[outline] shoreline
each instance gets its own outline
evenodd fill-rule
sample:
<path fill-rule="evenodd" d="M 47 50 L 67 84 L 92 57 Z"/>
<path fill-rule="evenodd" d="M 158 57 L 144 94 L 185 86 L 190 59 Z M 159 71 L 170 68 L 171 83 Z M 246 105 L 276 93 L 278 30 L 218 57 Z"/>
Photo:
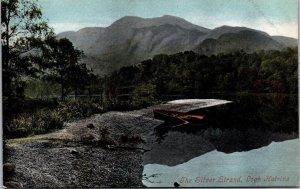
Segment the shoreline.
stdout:
<path fill-rule="evenodd" d="M 15 164 L 15 173 L 7 180 L 14 180 L 20 182 L 25 187 L 127 187 L 145 187 L 142 183 L 143 162 L 142 157 L 144 152 L 151 149 L 151 141 L 154 141 L 152 134 L 155 127 L 164 122 L 153 118 L 152 109 L 158 108 L 173 109 L 179 111 L 189 111 L 210 105 L 216 105 L 228 102 L 223 100 L 208 99 L 197 102 L 181 103 L 169 103 L 153 106 L 143 109 L 124 112 L 113 111 L 102 114 L 97 114 L 88 118 L 69 123 L 61 130 L 56 131 L 52 133 L 19 139 L 13 139 L 8 141 L 7 145 L 8 149 L 5 155 L 4 161 Z M 89 123 L 93 125 L 93 128 L 88 128 Z M 125 137 L 129 138 L 128 141 L 124 142 Z"/>
<path fill-rule="evenodd" d="M 51 133 L 24 138 L 9 140 L 7 144 L 8 149 L 5 154 L 4 159 L 4 163 L 11 163 L 15 164 L 15 173 L 5 180 L 14 180 L 20 182 L 25 188 L 38 187 L 94 187 L 145 187 L 143 180 L 148 179 L 143 176 L 144 165 L 154 160 L 152 159 L 159 150 L 156 143 L 156 139 L 154 134 L 155 128 L 164 122 L 153 118 L 153 109 L 162 109 L 186 112 L 207 107 L 230 103 L 230 101 L 211 99 L 190 99 L 185 101 L 179 100 L 170 102 L 138 110 L 121 112 L 117 111 L 112 111 L 101 114 L 97 114 L 85 119 L 78 120 L 70 123 L 66 123 L 63 129 Z M 200 155 L 214 149 L 215 145 L 207 141 L 207 146 L 196 153 Z M 219 133 L 213 129 L 207 129 L 208 137 Z M 176 141 L 176 137 L 181 136 L 175 133 L 169 140 Z M 195 137 L 195 141 L 206 141 L 201 137 Z M 174 159 L 168 163 L 178 164 L 178 160 Z M 230 132 L 225 130 L 222 135 L 227 136 Z M 187 158 L 193 157 L 196 154 L 190 154 Z M 288 136 L 282 136 L 283 141 Z M 157 158 L 155 161 L 165 161 Z"/>

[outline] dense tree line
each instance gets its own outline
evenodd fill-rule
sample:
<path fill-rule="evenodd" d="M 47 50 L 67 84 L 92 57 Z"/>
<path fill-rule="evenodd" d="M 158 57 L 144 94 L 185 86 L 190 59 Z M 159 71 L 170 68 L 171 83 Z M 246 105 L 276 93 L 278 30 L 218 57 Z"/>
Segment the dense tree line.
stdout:
<path fill-rule="evenodd" d="M 184 52 L 171 55 L 161 54 L 156 56 L 152 59 L 146 60 L 137 65 L 128 67 L 124 67 L 113 73 L 109 80 L 107 80 L 109 86 L 116 89 L 128 86 L 132 86 L 133 90 L 143 86 L 147 88 L 158 98 L 164 95 L 195 95 L 207 92 L 246 92 L 269 93 L 297 93 L 298 89 L 298 57 L 297 48 L 287 48 L 281 51 L 273 50 L 250 53 L 246 53 L 242 51 L 226 54 L 221 54 L 208 56 L 197 54 L 191 51 Z"/>

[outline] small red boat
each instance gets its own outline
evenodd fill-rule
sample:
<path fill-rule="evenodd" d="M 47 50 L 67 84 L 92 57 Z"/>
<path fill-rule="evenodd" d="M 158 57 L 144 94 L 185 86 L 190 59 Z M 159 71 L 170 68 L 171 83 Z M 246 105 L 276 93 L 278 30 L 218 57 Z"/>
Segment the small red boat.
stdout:
<path fill-rule="evenodd" d="M 202 115 L 193 115 L 185 113 L 173 111 L 163 110 L 157 109 L 153 109 L 154 117 L 157 119 L 163 120 L 167 122 L 171 122 L 175 124 L 179 125 L 196 124 L 197 124 L 206 116 Z"/>

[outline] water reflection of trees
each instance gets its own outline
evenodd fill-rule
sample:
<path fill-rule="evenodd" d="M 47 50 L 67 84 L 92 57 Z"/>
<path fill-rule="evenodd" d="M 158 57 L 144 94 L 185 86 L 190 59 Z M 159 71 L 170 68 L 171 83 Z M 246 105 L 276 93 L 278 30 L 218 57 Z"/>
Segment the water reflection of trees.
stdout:
<path fill-rule="evenodd" d="M 179 139 L 195 145 L 185 147 L 185 153 L 191 153 L 183 158 L 179 153 L 175 155 L 179 158 L 173 157 L 172 163 L 176 164 L 177 160 L 181 163 L 197 156 L 201 155 L 201 149 L 205 147 L 195 138 L 199 137 L 205 140 L 207 144 L 211 144 L 219 151 L 230 153 L 240 151 L 246 151 L 262 147 L 268 145 L 274 141 L 281 141 L 298 138 L 298 96 L 294 95 L 278 94 L 255 94 L 251 95 L 239 95 L 225 96 L 221 99 L 231 100 L 235 103 L 195 110 L 190 113 L 206 115 L 206 119 L 200 124 L 196 125 L 188 125 L 184 127 L 171 127 L 172 125 L 165 123 L 157 127 L 155 132 L 157 139 L 157 148 L 162 148 L 157 151 L 170 151 L 170 154 L 174 153 L 174 149 L 167 149 L 163 147 L 169 145 L 165 142 L 174 142 Z M 148 161 L 153 163 L 156 161 L 155 158 Z M 177 134 L 168 134 L 176 132 Z M 168 154 L 168 152 L 163 153 Z M 166 164 L 171 164 L 166 162 Z"/>
<path fill-rule="evenodd" d="M 206 116 L 205 120 L 201 121 L 199 126 L 195 127 L 191 125 L 183 127 L 176 127 L 171 129 L 175 130 L 189 132 L 195 132 L 195 130 L 208 128 L 233 129 L 243 130 L 251 128 L 272 131 L 277 131 L 290 133 L 291 132 L 298 132 L 298 101 L 297 96 L 282 94 L 256 94 L 252 95 L 236 95 L 227 97 L 226 100 L 232 100 L 234 103 L 229 104 L 206 108 L 191 111 L 190 113 L 204 115 Z M 155 129 L 159 132 L 167 132 L 172 125 L 168 123 L 165 123 Z"/>

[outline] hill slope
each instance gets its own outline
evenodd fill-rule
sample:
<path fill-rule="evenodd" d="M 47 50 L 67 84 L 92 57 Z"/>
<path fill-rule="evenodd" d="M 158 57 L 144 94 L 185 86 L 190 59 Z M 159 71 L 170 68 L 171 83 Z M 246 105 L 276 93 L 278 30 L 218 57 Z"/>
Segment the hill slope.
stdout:
<path fill-rule="evenodd" d="M 165 16 L 154 18 L 144 18 L 129 16 L 124 17 L 116 21 L 108 27 L 104 28 L 98 27 L 84 28 L 76 32 L 66 32 L 58 34 L 58 38 L 69 38 L 74 44 L 74 45 L 85 52 L 86 56 L 83 61 L 89 65 L 93 69 L 95 73 L 102 75 L 108 74 L 124 66 L 132 65 L 161 53 L 169 54 L 187 50 L 194 50 L 199 53 L 208 54 L 206 55 L 222 52 L 228 52 L 243 49 L 248 52 L 264 49 L 280 49 L 289 46 L 294 46 L 298 43 L 296 39 L 279 36 L 270 36 L 264 32 L 244 27 L 236 27 L 224 26 L 216 28 L 212 30 L 193 24 L 181 18 L 173 16 L 165 15 Z"/>
<path fill-rule="evenodd" d="M 227 33 L 223 34 L 217 39 L 212 39 L 210 38 L 205 40 L 193 50 L 198 53 L 208 55 L 222 53 L 227 53 L 240 50 L 244 50 L 246 52 L 251 52 L 261 50 L 267 50 L 274 49 L 278 50 L 283 48 L 286 46 L 285 45 L 278 42 L 271 38 L 271 37 L 259 32 L 251 30 L 242 30 L 237 33 Z"/>

